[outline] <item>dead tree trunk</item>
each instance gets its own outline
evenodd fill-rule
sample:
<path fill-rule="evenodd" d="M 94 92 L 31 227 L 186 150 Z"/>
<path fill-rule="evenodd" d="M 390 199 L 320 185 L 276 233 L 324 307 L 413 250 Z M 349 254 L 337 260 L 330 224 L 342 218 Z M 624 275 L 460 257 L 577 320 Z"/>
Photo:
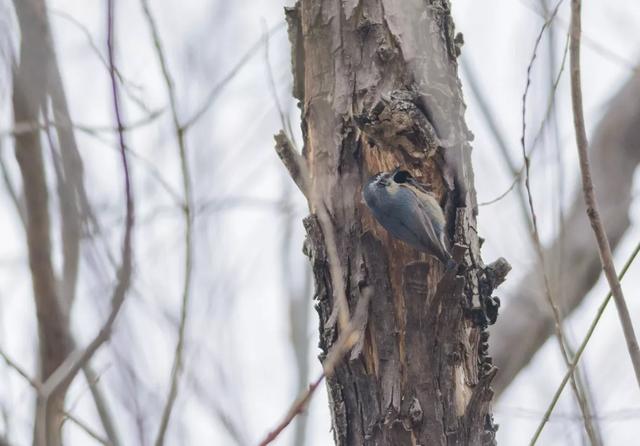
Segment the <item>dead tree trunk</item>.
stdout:
<path fill-rule="evenodd" d="M 465 106 L 456 67 L 462 38 L 455 34 L 448 0 L 355 0 L 333 1 L 301 0 L 286 12 L 292 46 L 295 97 L 300 101 L 304 142 L 303 153 L 309 174 L 308 184 L 317 200 L 310 200 L 311 215 L 304 221 L 308 236 L 305 246 L 313 267 L 320 324 L 321 360 L 338 338 L 338 327 L 329 320 L 335 300 L 322 226 L 316 216 L 316 205 L 326 206 L 334 231 L 350 309 L 353 313 L 364 285 L 373 290 L 363 344 L 354 349 L 327 380 L 336 445 L 494 445 L 496 428 L 491 415 L 492 390 L 489 385 L 496 372 L 487 353 L 487 325 L 495 321 L 499 302 L 491 296 L 494 288 L 503 281 L 509 267 L 504 259 L 486 267 L 481 260 L 476 225 L 477 208 L 470 157 L 472 135 L 464 121 Z M 374 220 L 361 199 L 362 188 L 371 175 L 400 165 L 411 172 L 418 180 L 429 185 L 445 209 L 449 233 L 460 268 L 448 274 L 437 261 L 392 238 Z"/>

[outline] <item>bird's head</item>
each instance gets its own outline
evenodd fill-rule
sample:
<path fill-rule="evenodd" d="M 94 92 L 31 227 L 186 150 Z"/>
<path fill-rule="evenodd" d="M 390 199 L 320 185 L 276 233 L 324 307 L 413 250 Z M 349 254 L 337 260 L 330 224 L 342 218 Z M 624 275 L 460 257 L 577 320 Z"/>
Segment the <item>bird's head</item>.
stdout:
<path fill-rule="evenodd" d="M 409 172 L 405 170 L 402 170 L 398 167 L 392 171 L 388 172 L 381 172 L 376 174 L 371 181 L 371 183 L 379 187 L 388 187 L 409 182 L 413 178 Z"/>

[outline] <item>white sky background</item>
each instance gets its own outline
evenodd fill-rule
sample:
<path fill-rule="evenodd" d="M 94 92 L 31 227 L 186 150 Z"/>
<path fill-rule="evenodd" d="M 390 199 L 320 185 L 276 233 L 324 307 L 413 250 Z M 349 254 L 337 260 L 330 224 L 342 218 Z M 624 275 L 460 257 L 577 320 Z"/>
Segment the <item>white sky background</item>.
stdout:
<path fill-rule="evenodd" d="M 288 217 L 277 205 L 291 185 L 274 152 L 272 135 L 282 126 L 269 88 L 265 53 L 261 49 L 238 74 L 187 136 L 196 203 L 211 206 L 197 217 L 195 272 L 189 316 L 186 370 L 169 431 L 168 444 L 233 444 L 211 410 L 218 404 L 239 424 L 248 444 L 254 444 L 280 420 L 297 394 L 292 350 L 289 342 L 288 289 L 302 290 L 307 260 L 302 254 L 304 201 L 296 189 L 291 194 L 294 217 Z M 152 165 L 173 190 L 181 194 L 179 163 L 164 84 L 138 0 L 117 1 L 117 63 L 134 92 L 150 110 L 165 109 L 159 119 L 127 135 L 127 143 L 144 161 L 133 159 L 136 197 L 135 286 L 120 316 L 111 345 L 102 349 L 93 362 L 108 393 L 125 444 L 152 443 L 168 387 L 182 288 L 183 241 L 181 212 L 147 166 Z M 283 20 L 281 1 L 151 0 L 151 6 L 156 17 L 178 93 L 179 111 L 182 121 L 193 115 L 209 92 L 264 32 Z M 520 165 L 521 99 L 533 43 L 542 23 L 536 0 L 501 1 L 453 0 L 454 20 L 466 39 L 462 52 L 474 71 L 508 141 L 513 161 Z M 80 29 L 61 14 L 68 14 L 88 28 L 101 53 L 106 56 L 104 0 L 49 0 L 55 42 L 74 121 L 89 126 L 114 125 L 108 75 Z M 587 125 L 593 129 L 611 97 L 629 76 L 640 54 L 640 3 L 621 0 L 592 0 L 584 5 L 584 35 L 621 57 L 615 60 L 583 44 L 583 84 Z M 640 419 L 640 398 L 614 308 L 610 305 L 584 358 L 606 444 L 630 444 Z M 36 376 L 35 320 L 23 231 L 5 191 L 0 194 L 0 347 Z M 526 445 L 564 370 L 555 339 L 550 339 L 495 406 L 499 445 Z M 85 184 L 106 233 L 107 246 L 118 261 L 124 210 L 122 180 L 113 135 L 103 133 L 102 139 L 76 132 L 85 167 Z M 504 255 L 515 268 L 498 294 L 507 306 L 513 290 L 534 259 L 513 192 L 497 204 L 480 209 L 480 232 L 486 240 L 483 251 L 486 262 Z M 114 275 L 102 244 L 85 243 L 73 327 L 81 344 L 88 342 L 105 316 Z M 468 124 L 476 136 L 473 155 L 479 202 L 489 200 L 506 190 L 512 180 L 472 96 L 465 87 Z M 10 437 L 19 446 L 31 444 L 33 395 L 25 381 L 2 365 L 0 369 L 0 397 L 9 416 Z M 532 161 L 533 192 L 544 241 L 553 238 L 557 213 L 553 196 L 558 171 L 552 144 L 541 145 Z M 566 202 L 573 196 L 578 175 L 566 72 L 557 93 L 558 133 L 563 149 Z M 279 98 L 297 129 L 298 112 L 290 96 L 289 44 L 283 27 L 270 39 L 270 60 Z M 582 428 L 571 398 L 564 398 L 541 439 L 540 445 L 582 445 Z M 534 70 L 528 110 L 529 137 L 537 130 L 546 105 L 546 45 L 543 41 Z M 309 446 L 332 445 L 326 394 L 321 387 L 307 412 Z M 566 323 L 574 341 L 581 338 L 607 288 L 601 280 L 586 301 Z M 77 377 L 68 400 L 73 412 L 96 428 L 99 424 L 84 379 Z M 640 284 L 637 265 L 631 268 L 623 284 L 634 321 L 639 322 L 640 301 L 634 293 Z M 630 211 L 633 224 L 615 255 L 621 265 L 640 235 L 636 202 Z M 309 330 L 311 378 L 320 372 L 317 356 L 317 319 L 309 297 L 309 311 L 313 313 Z M 566 0 L 555 28 L 558 60 L 564 43 L 569 13 Z M 293 265 L 287 281 L 283 280 L 281 238 L 291 237 Z M 148 114 L 124 93 L 126 122 L 135 122 Z M 18 183 L 17 168 L 9 139 L 3 138 L 0 153 Z M 93 444 L 90 438 L 70 423 L 64 427 L 69 444 Z M 0 80 L 1 129 L 9 125 L 5 111 L 10 97 L 4 74 Z M 6 70 L 6 33 L 0 30 L 0 61 Z M 274 444 L 291 445 L 291 428 Z M 294 231 L 283 233 L 285 218 L 294 218 Z M 130 411 L 143 413 L 141 434 Z M 4 26 L 6 0 L 0 0 L 0 26 Z"/>

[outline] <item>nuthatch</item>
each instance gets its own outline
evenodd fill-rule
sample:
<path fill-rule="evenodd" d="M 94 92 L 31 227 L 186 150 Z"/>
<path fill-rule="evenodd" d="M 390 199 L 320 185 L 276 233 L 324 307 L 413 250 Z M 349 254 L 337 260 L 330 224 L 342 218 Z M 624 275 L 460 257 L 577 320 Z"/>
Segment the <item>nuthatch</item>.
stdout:
<path fill-rule="evenodd" d="M 364 188 L 363 195 L 366 203 L 379 223 L 396 238 L 401 240 L 419 250 L 437 258 L 449 270 L 454 268 L 456 264 L 449 251 L 445 230 L 445 219 L 443 211 L 438 202 L 432 194 L 424 189 L 408 172 L 398 168 L 391 172 L 383 172 L 376 175 Z"/>

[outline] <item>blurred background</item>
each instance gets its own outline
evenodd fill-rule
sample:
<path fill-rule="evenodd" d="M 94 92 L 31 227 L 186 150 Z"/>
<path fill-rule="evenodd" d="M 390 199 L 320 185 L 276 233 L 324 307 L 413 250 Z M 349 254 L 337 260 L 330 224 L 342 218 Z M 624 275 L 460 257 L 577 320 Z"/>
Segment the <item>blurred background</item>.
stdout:
<path fill-rule="evenodd" d="M 79 374 L 70 387 L 65 408 L 78 422 L 66 421 L 62 432 L 66 445 L 100 444 L 78 424 L 85 424 L 105 438 L 93 388 L 97 387 L 123 445 L 146 445 L 154 442 L 170 385 L 180 325 L 184 326 L 183 366 L 166 444 L 254 445 L 283 417 L 294 399 L 321 370 L 317 357 L 317 316 L 313 308 L 313 287 L 306 257 L 302 253 L 306 204 L 273 151 L 273 134 L 285 126 L 300 145 L 299 110 L 291 96 L 290 52 L 282 8 L 292 2 L 258 1 L 149 0 L 174 88 L 178 121 L 187 125 L 184 142 L 192 195 L 192 275 L 185 305 L 185 220 L 181 160 L 167 87 L 142 0 L 115 1 L 116 62 L 135 203 L 132 283 L 110 339 L 89 361 L 94 375 Z M 521 298 L 528 276 L 537 264 L 517 173 L 522 167 L 522 98 L 536 38 L 555 3 L 535 0 L 451 0 L 456 29 L 464 34 L 460 73 L 467 106 L 467 122 L 475 135 L 473 159 L 479 203 L 500 199 L 479 209 L 479 227 L 486 263 L 502 255 L 513 265 L 511 275 L 498 291 L 504 310 L 496 325 L 509 324 L 508 308 Z M 104 0 L 46 0 L 46 10 L 75 138 L 84 167 L 84 186 L 89 204 L 83 219 L 75 299 L 70 309 L 70 328 L 78 346 L 89 344 L 109 314 L 125 223 L 124 191 L 107 60 L 107 20 Z M 12 0 L 0 0 L 0 276 L 0 351 L 35 379 L 39 372 L 38 328 L 21 206 L 23 180 L 14 154 L 15 128 L 11 92 L 20 52 L 20 29 Z M 532 194 L 543 243 L 548 247 L 573 229 L 560 224 L 578 195 L 578 170 L 568 85 L 568 65 L 561 74 L 569 20 L 569 2 L 565 2 L 541 39 L 532 69 L 526 113 L 526 146 L 531 155 Z M 590 138 L 611 109 L 612 99 L 635 75 L 640 53 L 640 3 L 621 0 L 593 0 L 584 4 L 582 66 L 586 121 Z M 605 445 L 632 444 L 640 423 L 640 397 L 613 304 L 606 311 L 581 362 L 597 425 Z M 551 338 L 526 358 L 527 362 L 494 403 L 499 445 L 526 445 L 566 370 L 556 340 Z M 0 361 L 0 439 L 11 446 L 32 443 L 36 394 L 27 380 L 12 366 Z M 52 257 L 56 272 L 64 269 L 59 163 L 59 132 L 42 132 L 42 140 L 51 219 Z M 321 387 L 305 411 L 274 444 L 322 446 L 333 444 L 326 392 Z M 588 445 L 577 406 L 567 388 L 539 443 L 545 445 Z M 572 346 L 576 347 L 606 293 L 607 285 L 601 277 L 564 322 Z M 631 204 L 619 214 L 629 221 L 615 250 L 616 265 L 622 265 L 640 238 L 637 180 L 630 179 Z M 633 264 L 623 283 L 632 317 L 640 324 L 640 265 Z M 619 173 L 614 164 L 603 168 L 614 182 Z M 552 271 L 565 281 L 584 280 L 561 272 Z M 617 196 L 599 196 L 600 202 L 617 202 Z M 560 256 L 560 264 L 580 261 Z M 640 151 L 640 138 L 628 144 Z M 511 349 L 518 352 L 518 343 L 499 349 Z"/>

